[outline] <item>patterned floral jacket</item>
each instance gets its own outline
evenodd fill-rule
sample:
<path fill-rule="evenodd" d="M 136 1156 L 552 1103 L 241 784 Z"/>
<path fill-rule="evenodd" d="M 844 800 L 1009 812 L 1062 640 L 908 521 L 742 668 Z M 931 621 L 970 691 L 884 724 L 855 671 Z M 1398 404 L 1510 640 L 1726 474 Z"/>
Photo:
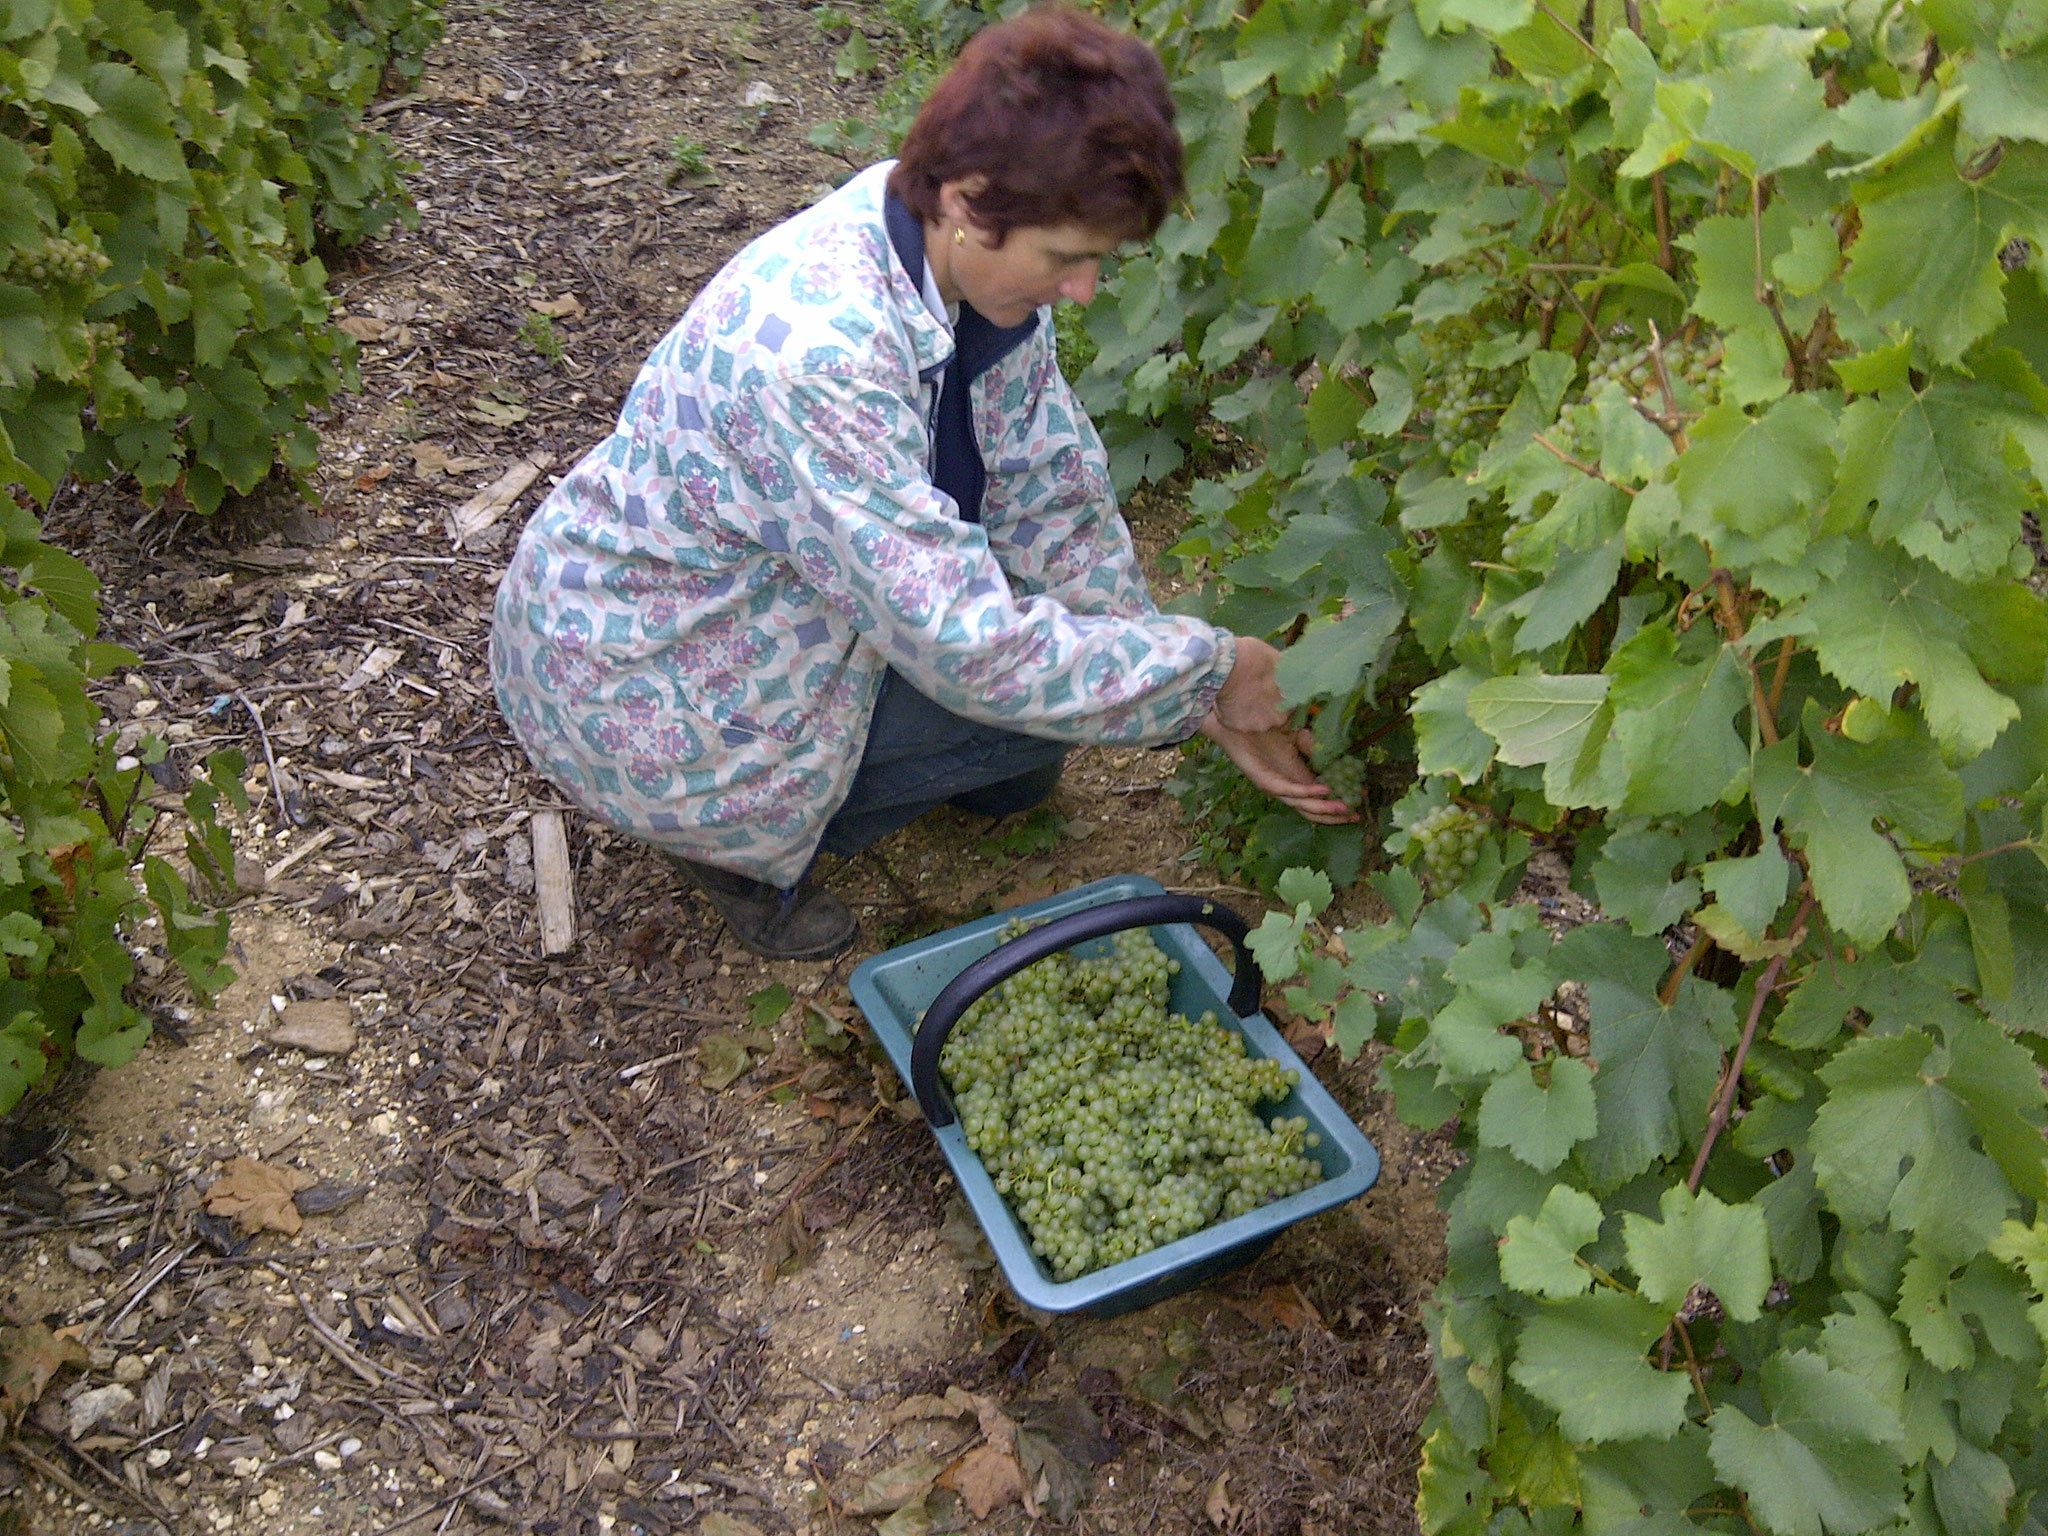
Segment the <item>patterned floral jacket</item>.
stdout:
<path fill-rule="evenodd" d="M 502 711 L 539 769 L 588 812 L 657 847 L 788 888 L 800 879 L 858 767 L 877 691 L 890 666 L 949 711 L 1035 736 L 1074 742 L 1154 744 L 1186 738 L 1209 710 L 1235 659 L 1235 638 L 1200 620 L 1160 615 L 1149 596 L 1110 485 L 1102 444 L 1058 372 L 1049 322 L 972 383 L 969 402 L 988 477 L 979 527 L 930 483 L 929 379 L 952 352 L 951 332 L 894 255 L 884 227 L 884 163 L 753 242 L 716 275 L 643 365 L 612 433 L 564 478 L 530 519 L 499 590 L 490 649 Z"/>

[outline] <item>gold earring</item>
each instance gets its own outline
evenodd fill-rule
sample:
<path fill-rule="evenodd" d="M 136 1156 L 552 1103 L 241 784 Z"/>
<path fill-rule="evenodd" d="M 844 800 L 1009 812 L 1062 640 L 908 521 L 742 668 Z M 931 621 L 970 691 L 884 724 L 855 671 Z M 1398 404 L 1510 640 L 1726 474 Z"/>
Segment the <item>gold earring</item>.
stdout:
<path fill-rule="evenodd" d="M 953 238 L 956 246 L 964 246 L 966 239 L 963 227 L 956 226 Z"/>

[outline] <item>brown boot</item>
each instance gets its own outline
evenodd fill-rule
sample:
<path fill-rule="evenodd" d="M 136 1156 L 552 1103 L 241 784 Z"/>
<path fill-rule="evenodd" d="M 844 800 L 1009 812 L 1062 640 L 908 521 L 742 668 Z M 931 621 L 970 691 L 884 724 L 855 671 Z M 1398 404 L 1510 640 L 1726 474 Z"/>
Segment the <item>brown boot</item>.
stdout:
<path fill-rule="evenodd" d="M 670 856 L 683 875 L 707 897 L 746 949 L 764 958 L 784 960 L 819 960 L 838 954 L 851 945 L 859 935 L 858 920 L 839 898 L 820 888 L 800 885 L 789 892 L 696 861 Z"/>

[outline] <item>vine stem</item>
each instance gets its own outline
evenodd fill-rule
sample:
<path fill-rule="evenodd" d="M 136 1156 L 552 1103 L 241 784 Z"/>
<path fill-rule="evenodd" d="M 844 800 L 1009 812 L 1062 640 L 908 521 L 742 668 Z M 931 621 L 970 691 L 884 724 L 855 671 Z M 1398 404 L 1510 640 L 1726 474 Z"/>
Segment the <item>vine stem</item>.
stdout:
<path fill-rule="evenodd" d="M 1596 466 L 1588 464 L 1569 454 L 1548 440 L 1541 433 L 1533 434 L 1533 441 L 1567 465 L 1632 497 L 1637 494 L 1636 489 L 1611 479 Z"/>
<path fill-rule="evenodd" d="M 1706 1388 L 1705 1375 L 1697 1356 L 1687 1328 L 1682 1320 L 1674 1318 L 1672 1326 L 1684 1350 L 1689 1374 L 1703 1406 L 1710 1415 L 1714 1407 Z"/>
<path fill-rule="evenodd" d="M 1725 636 L 1730 644 L 1735 645 L 1752 684 L 1753 704 L 1765 746 L 1775 746 L 1780 739 L 1775 716 L 1753 658 L 1743 643 L 1745 629 L 1736 601 L 1732 579 L 1726 569 L 1714 571 L 1712 582 L 1715 592 L 1717 609 Z"/>
<path fill-rule="evenodd" d="M 1777 985 L 1789 959 L 1789 950 L 1774 956 L 1758 980 L 1740 1040 L 1723 1075 L 1698 1153 L 1686 1181 L 1689 1192 L 1697 1193 L 1711 1153 L 1718 1137 L 1729 1122 L 1741 1075 L 1754 1040 L 1765 1004 Z M 1788 930 L 1788 939 L 1794 942 L 1817 902 L 1810 893 L 1805 896 Z"/>
<path fill-rule="evenodd" d="M 1658 995 L 1660 1003 L 1667 1008 L 1674 1004 L 1683 981 L 1695 968 L 1713 942 L 1710 936 L 1702 930 L 1697 933 L 1688 951 L 1676 966 L 1660 989 Z"/>
<path fill-rule="evenodd" d="M 1763 205 L 1762 178 L 1751 178 L 1751 211 L 1754 252 L 1755 297 L 1771 314 L 1787 351 L 1792 373 L 1792 387 L 1796 390 L 1804 387 L 1806 373 L 1803 348 L 1790 330 L 1778 298 L 1776 285 L 1768 280 L 1764 271 L 1761 224 Z"/>
<path fill-rule="evenodd" d="M 1789 675 L 1790 665 L 1796 649 L 1794 639 L 1790 634 L 1782 639 L 1767 702 L 1769 714 L 1774 723 L 1781 707 L 1783 694 Z"/>
<path fill-rule="evenodd" d="M 1596 46 L 1583 35 L 1569 22 L 1548 4 L 1539 0 L 1537 8 L 1591 54 L 1598 61 L 1604 64 L 1605 59 Z"/>

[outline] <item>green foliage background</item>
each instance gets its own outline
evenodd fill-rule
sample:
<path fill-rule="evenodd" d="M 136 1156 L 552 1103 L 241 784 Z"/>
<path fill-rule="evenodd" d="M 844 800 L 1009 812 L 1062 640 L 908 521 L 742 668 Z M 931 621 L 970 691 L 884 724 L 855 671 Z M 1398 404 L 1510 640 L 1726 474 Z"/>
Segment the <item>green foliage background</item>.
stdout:
<path fill-rule="evenodd" d="M 2048 1182 L 2041 1069 L 2048 1040 L 2048 623 L 2037 544 L 2048 458 L 2048 12 L 2034 0 L 1535 4 L 1528 0 L 1266 0 L 1256 8 L 1140 0 L 1124 14 L 1168 59 L 1190 148 L 1190 199 L 1088 315 L 1097 356 L 1081 382 L 1128 483 L 1191 469 L 1191 529 L 1175 550 L 1218 622 L 1291 640 L 1282 678 L 1332 754 L 1368 738 L 1413 754 L 1414 786 L 1386 811 L 1388 925 L 1325 934 L 1331 860 L 1301 859 L 1258 943 L 1296 1009 L 1329 1016 L 1347 1053 L 1377 1039 L 1401 1115 L 1455 1131 L 1469 1161 L 1445 1186 L 1450 1251 L 1431 1314 L 1440 1396 L 1424 1450 L 1419 1515 L 1428 1532 L 2012 1533 L 2043 1528 Z M 1558 851 L 1603 919 L 1560 935 L 1510 896 L 1538 846 Z M 1431 812 L 1456 801 L 1490 833 L 1456 886 L 1414 873 Z M 1247 467 L 1215 474 L 1219 435 Z"/>
<path fill-rule="evenodd" d="M 154 916 L 169 952 L 203 997 L 222 982 L 227 920 L 206 904 L 232 891 L 232 854 L 219 814 L 221 798 L 240 801 L 239 760 L 218 754 L 184 797 L 185 854 L 180 866 L 149 850 L 160 826 L 142 761 L 116 757 L 87 690 L 90 680 L 137 658 L 99 640 L 96 582 L 83 563 L 45 540 L 33 509 L 67 479 L 129 474 L 151 501 L 177 492 L 203 513 L 282 468 L 303 475 L 318 452 L 308 414 L 352 380 L 352 342 L 330 326 L 325 267 L 315 248 L 361 240 L 405 211 L 397 161 L 361 118 L 390 71 L 415 74 L 439 21 L 425 0 L 0 0 L 0 573 L 0 1045 L 0 1111 L 73 1054 L 107 1065 L 128 1061 L 149 1031 L 148 1021 L 125 996 L 142 923 Z"/>

